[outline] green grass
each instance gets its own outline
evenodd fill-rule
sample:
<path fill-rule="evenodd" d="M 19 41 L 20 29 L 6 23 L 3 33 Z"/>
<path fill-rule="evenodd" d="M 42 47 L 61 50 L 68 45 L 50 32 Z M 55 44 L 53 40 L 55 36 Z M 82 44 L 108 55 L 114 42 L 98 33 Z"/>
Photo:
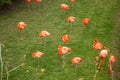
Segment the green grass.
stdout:
<path fill-rule="evenodd" d="M 39 80 L 79 80 L 80 78 L 84 78 L 84 80 L 93 80 L 95 62 L 94 61 L 95 57 L 100 53 L 92 49 L 92 46 L 94 38 L 98 38 L 100 42 L 110 49 L 112 49 L 112 44 L 111 44 L 113 36 L 113 31 L 114 27 L 116 24 L 116 15 L 118 8 L 118 3 L 117 1 L 109 0 L 76 0 L 76 2 L 71 4 L 70 0 L 54 0 L 46 1 L 48 0 L 43 0 L 40 4 L 40 8 L 36 3 L 32 1 L 30 11 L 28 11 L 27 4 L 24 2 L 15 5 L 17 8 L 14 10 L 8 11 L 3 14 L 2 12 L 0 15 L 0 39 L 1 43 L 5 45 L 5 47 L 2 47 L 2 55 L 4 63 L 4 66 L 7 61 L 9 61 L 9 65 L 8 68 L 9 70 L 18 65 L 22 63 L 23 55 L 26 55 L 25 67 L 24 68 L 20 68 L 10 73 L 9 80 L 37 80 L 36 75 L 39 71 L 36 71 L 37 63 L 37 59 L 32 58 L 31 54 L 36 51 L 40 51 L 46 54 L 45 55 L 45 56 L 40 59 L 40 68 L 45 68 L 46 72 L 39 77 Z M 70 37 L 70 41 L 66 45 L 66 47 L 67 46 L 72 48 L 72 52 L 71 54 L 66 56 L 66 64 L 64 70 L 62 67 L 62 61 L 61 57 L 57 54 L 57 46 L 60 45 L 65 45 L 63 42 L 62 41 L 60 36 L 64 34 L 68 34 Z M 95 80 L 111 80 L 110 75 L 109 77 L 107 73 L 108 69 L 108 58 L 107 56 L 103 65 L 103 69 L 97 74 L 97 79 Z M 46 46 L 46 50 L 44 49 L 43 44 L 41 41 L 40 43 L 39 32 L 43 30 L 46 30 L 52 34 L 52 37 L 48 37 L 47 39 Z M 83 61 L 79 66 L 77 70 L 77 74 L 74 74 L 74 68 L 76 67 L 71 64 L 71 60 L 73 56 L 78 56 L 84 59 L 83 60 Z M 86 18 L 84 17 L 90 18 L 90 23 L 87 27 L 87 32 L 85 37 L 84 38 L 83 30 L 84 26 L 82 23 L 83 18 Z M 69 25 L 66 20 L 68 16 L 72 16 L 76 17 L 76 19 L 74 23 L 72 23 L 72 30 L 73 31 L 69 32 Z M 20 31 L 17 29 L 17 25 L 19 21 L 24 21 L 28 24 L 27 25 L 24 30 Z M 65 3 L 69 5 L 71 10 L 67 11 L 63 11 L 60 7 L 61 3 Z M 3 80 L 7 78 L 5 74 Z M 5 73 L 5 68 L 4 71 Z"/>

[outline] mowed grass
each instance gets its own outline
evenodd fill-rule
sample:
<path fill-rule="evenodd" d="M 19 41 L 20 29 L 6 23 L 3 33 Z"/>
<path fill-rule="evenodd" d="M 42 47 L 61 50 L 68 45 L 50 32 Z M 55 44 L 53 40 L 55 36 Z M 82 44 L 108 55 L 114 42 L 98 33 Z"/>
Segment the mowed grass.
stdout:
<path fill-rule="evenodd" d="M 111 43 L 113 36 L 113 30 L 115 25 L 116 19 L 116 13 L 118 8 L 118 2 L 117 1 L 109 0 L 78 0 L 74 3 L 71 3 L 70 0 L 44 0 L 39 4 L 38 4 L 33 1 L 31 2 L 30 11 L 28 11 L 28 5 L 23 1 L 22 1 L 14 6 L 16 6 L 15 10 L 8 11 L 3 14 L 2 12 L 0 15 L 0 40 L 3 45 L 4 43 L 4 47 L 2 47 L 2 54 L 4 65 L 5 68 L 5 63 L 10 63 L 7 65 L 9 70 L 16 66 L 21 64 L 23 59 L 23 56 L 26 55 L 25 65 L 24 68 L 19 68 L 15 70 L 16 71 L 10 73 L 9 78 L 9 80 L 78 80 L 83 78 L 85 80 L 93 80 L 93 76 L 95 72 L 95 57 L 98 56 L 99 52 L 92 49 L 93 40 L 96 38 L 103 44 L 110 49 L 112 49 L 112 45 Z M 60 45 L 67 46 L 72 48 L 72 51 L 70 55 L 67 55 L 65 60 L 66 64 L 64 70 L 62 67 L 62 58 L 57 53 L 57 49 L 58 45 Z M 108 57 L 104 60 L 103 68 L 97 75 L 97 79 L 95 80 L 111 80 L 110 76 L 108 74 Z M 36 51 L 40 51 L 46 54 L 46 55 L 40 58 L 40 69 L 46 69 L 46 72 L 42 74 L 39 76 L 37 75 L 41 72 L 40 71 L 36 71 L 37 65 L 37 59 L 32 58 L 32 53 Z M 52 34 L 52 36 L 46 38 L 46 48 L 44 47 L 44 43 L 40 40 L 39 33 L 39 32 L 43 30 L 46 30 Z M 75 66 L 72 65 L 71 60 L 72 58 L 77 56 L 83 58 L 83 62 L 78 66 L 77 70 L 77 74 L 75 74 L 74 70 Z M 90 22 L 88 26 L 86 28 L 86 34 L 83 33 L 84 26 L 81 21 L 85 18 L 90 18 Z M 21 21 L 25 21 L 28 25 L 21 31 L 17 29 L 17 24 Z M 68 34 L 70 37 L 70 41 L 67 43 L 62 42 L 61 37 L 64 34 Z M 65 3 L 69 5 L 70 9 L 69 11 L 63 11 L 60 7 L 61 3 Z M 73 22 L 72 24 L 67 23 L 67 18 L 68 16 L 72 16 L 76 17 L 74 24 Z M 71 24 L 72 29 L 70 33 L 69 28 Z M 3 78 L 6 79 L 6 75 L 4 74 Z M 113 53 L 109 53 L 110 56 Z M 5 69 L 4 69 L 4 73 L 5 73 Z"/>

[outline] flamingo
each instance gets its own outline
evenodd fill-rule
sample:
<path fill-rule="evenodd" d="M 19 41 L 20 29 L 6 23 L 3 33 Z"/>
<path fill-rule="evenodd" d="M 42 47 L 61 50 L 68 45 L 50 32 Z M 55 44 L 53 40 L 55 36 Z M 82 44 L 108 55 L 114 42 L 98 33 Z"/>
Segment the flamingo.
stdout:
<path fill-rule="evenodd" d="M 69 41 L 69 37 L 66 33 L 66 35 L 63 35 L 62 38 L 63 42 L 67 43 Z"/>
<path fill-rule="evenodd" d="M 74 57 L 73 59 L 72 57 L 72 64 L 75 65 L 80 64 L 78 63 L 82 62 L 82 58 L 78 57 Z"/>
<path fill-rule="evenodd" d="M 30 3 L 32 1 L 30 0 L 24 0 L 27 2 L 25 3 Z"/>
<path fill-rule="evenodd" d="M 44 53 L 43 53 L 39 51 L 35 51 L 37 52 L 33 52 L 32 55 L 33 58 L 38 58 L 38 70 L 39 68 L 39 64 L 40 62 L 39 61 L 40 57 L 44 56 Z"/>
<path fill-rule="evenodd" d="M 84 18 L 83 21 L 82 21 L 85 27 L 84 26 L 83 34 L 86 35 L 86 27 L 90 21 L 90 19 L 88 18 Z"/>
<path fill-rule="evenodd" d="M 104 59 L 108 54 L 108 50 L 104 49 L 105 50 L 101 50 L 100 54 L 99 52 L 100 62 L 98 64 L 98 69 L 100 69 L 104 60 Z"/>
<path fill-rule="evenodd" d="M 23 28 L 27 25 L 26 22 L 19 22 L 18 25 L 18 29 L 20 30 L 25 29 Z"/>
<path fill-rule="evenodd" d="M 40 37 L 42 37 L 53 36 L 47 31 L 42 31 L 39 33 Z"/>
<path fill-rule="evenodd" d="M 98 39 L 94 39 L 93 48 L 93 49 L 98 50 L 100 50 L 104 48 L 103 44 L 100 43 Z"/>
<path fill-rule="evenodd" d="M 112 54 L 109 58 L 109 73 L 111 76 L 113 71 L 112 68 L 114 61 L 115 63 L 115 58 Z"/>
<path fill-rule="evenodd" d="M 41 58 L 39 57 L 44 56 L 44 53 L 37 51 L 33 53 L 32 52 L 32 57 L 35 58 Z"/>
<path fill-rule="evenodd" d="M 75 21 L 75 17 L 71 16 L 70 15 L 67 19 L 67 22 L 70 23 L 74 22 Z"/>
<path fill-rule="evenodd" d="M 46 37 L 49 36 L 53 36 L 47 31 L 41 31 L 39 34 L 40 38 L 43 37 L 44 37 L 44 46 L 46 49 Z"/>
<path fill-rule="evenodd" d="M 59 55 L 63 55 L 71 51 L 71 48 L 63 46 L 63 48 L 60 44 L 58 47 L 58 53 Z"/>
<path fill-rule="evenodd" d="M 90 19 L 89 18 L 85 18 L 83 19 L 83 23 L 86 27 L 90 21 Z"/>
<path fill-rule="evenodd" d="M 67 11 L 68 9 L 69 11 L 69 6 L 66 4 L 61 4 L 61 7 L 62 9 Z"/>
<path fill-rule="evenodd" d="M 77 0 L 72 0 L 70 1 L 74 3 L 76 1 Z"/>
<path fill-rule="evenodd" d="M 68 52 L 72 51 L 71 50 L 71 48 L 63 46 L 63 48 L 60 44 L 58 47 L 58 53 L 57 51 L 58 55 L 62 55 L 63 62 L 62 60 L 63 64 L 62 66 L 64 69 L 65 63 L 65 54 L 67 54 L 68 53 L 69 54 Z"/>
<path fill-rule="evenodd" d="M 82 62 L 82 58 L 78 57 L 73 57 L 72 60 L 72 64 L 75 65 L 75 72 L 76 74 L 77 67 L 80 62 Z"/>
<path fill-rule="evenodd" d="M 35 3 L 39 3 L 43 0 L 34 0 L 37 2 Z"/>
<path fill-rule="evenodd" d="M 75 17 L 71 16 L 70 15 L 67 19 L 67 22 L 70 23 L 74 22 L 75 21 Z M 70 31 L 72 27 L 70 24 Z"/>

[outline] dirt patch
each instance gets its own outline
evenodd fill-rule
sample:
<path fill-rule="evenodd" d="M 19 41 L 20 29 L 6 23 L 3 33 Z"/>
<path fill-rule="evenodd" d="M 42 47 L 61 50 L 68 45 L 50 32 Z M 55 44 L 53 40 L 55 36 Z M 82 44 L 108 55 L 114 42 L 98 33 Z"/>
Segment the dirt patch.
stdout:
<path fill-rule="evenodd" d="M 3 14 L 8 12 L 9 11 L 16 10 L 17 9 L 17 5 L 19 5 L 23 3 L 25 1 L 19 0 L 12 0 L 12 3 L 11 4 L 7 4 L 3 6 L 0 10 L 0 14 Z"/>
<path fill-rule="evenodd" d="M 112 43 L 112 48 L 113 48 L 112 52 L 115 56 L 116 58 L 116 62 L 114 64 L 113 69 L 114 67 L 113 80 L 120 80 L 120 10 L 117 15 L 117 20 L 116 27 L 114 29 L 113 35 L 114 35 Z"/>

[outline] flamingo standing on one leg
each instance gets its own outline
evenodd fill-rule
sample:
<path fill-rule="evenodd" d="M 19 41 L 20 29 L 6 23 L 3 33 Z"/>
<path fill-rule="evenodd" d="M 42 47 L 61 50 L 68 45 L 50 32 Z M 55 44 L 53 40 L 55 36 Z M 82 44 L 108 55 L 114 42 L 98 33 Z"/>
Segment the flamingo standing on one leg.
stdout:
<path fill-rule="evenodd" d="M 71 16 L 70 15 L 67 19 L 67 22 L 70 24 L 75 21 L 75 17 Z M 72 25 L 70 25 L 70 32 L 72 29 Z"/>
<path fill-rule="evenodd" d="M 39 59 L 40 57 L 44 56 L 44 53 L 37 51 L 33 53 L 32 54 L 33 59 L 34 58 L 38 58 L 38 70 L 39 68 L 39 64 L 40 66 L 39 62 L 40 64 Z"/>
<path fill-rule="evenodd" d="M 90 20 L 89 18 L 84 18 L 82 22 L 83 23 L 85 27 L 84 26 L 84 30 L 83 34 L 86 35 L 86 26 L 89 24 Z"/>
<path fill-rule="evenodd" d="M 46 37 L 49 36 L 53 36 L 47 31 L 41 31 L 39 34 L 40 38 L 43 37 L 44 37 L 44 46 L 46 49 Z"/>
<path fill-rule="evenodd" d="M 25 0 L 28 5 L 28 9 L 30 12 L 30 4 L 31 0 Z"/>
<path fill-rule="evenodd" d="M 58 55 L 62 55 L 63 63 L 62 67 L 64 68 L 65 64 L 65 56 L 68 52 L 68 55 L 71 50 L 71 48 L 63 46 L 63 48 L 60 44 L 58 47 L 58 53 L 57 51 Z"/>
<path fill-rule="evenodd" d="M 78 57 L 73 57 L 72 60 L 72 64 L 76 66 L 75 68 L 75 72 L 76 74 L 77 67 L 80 62 L 82 62 L 82 58 Z"/>

